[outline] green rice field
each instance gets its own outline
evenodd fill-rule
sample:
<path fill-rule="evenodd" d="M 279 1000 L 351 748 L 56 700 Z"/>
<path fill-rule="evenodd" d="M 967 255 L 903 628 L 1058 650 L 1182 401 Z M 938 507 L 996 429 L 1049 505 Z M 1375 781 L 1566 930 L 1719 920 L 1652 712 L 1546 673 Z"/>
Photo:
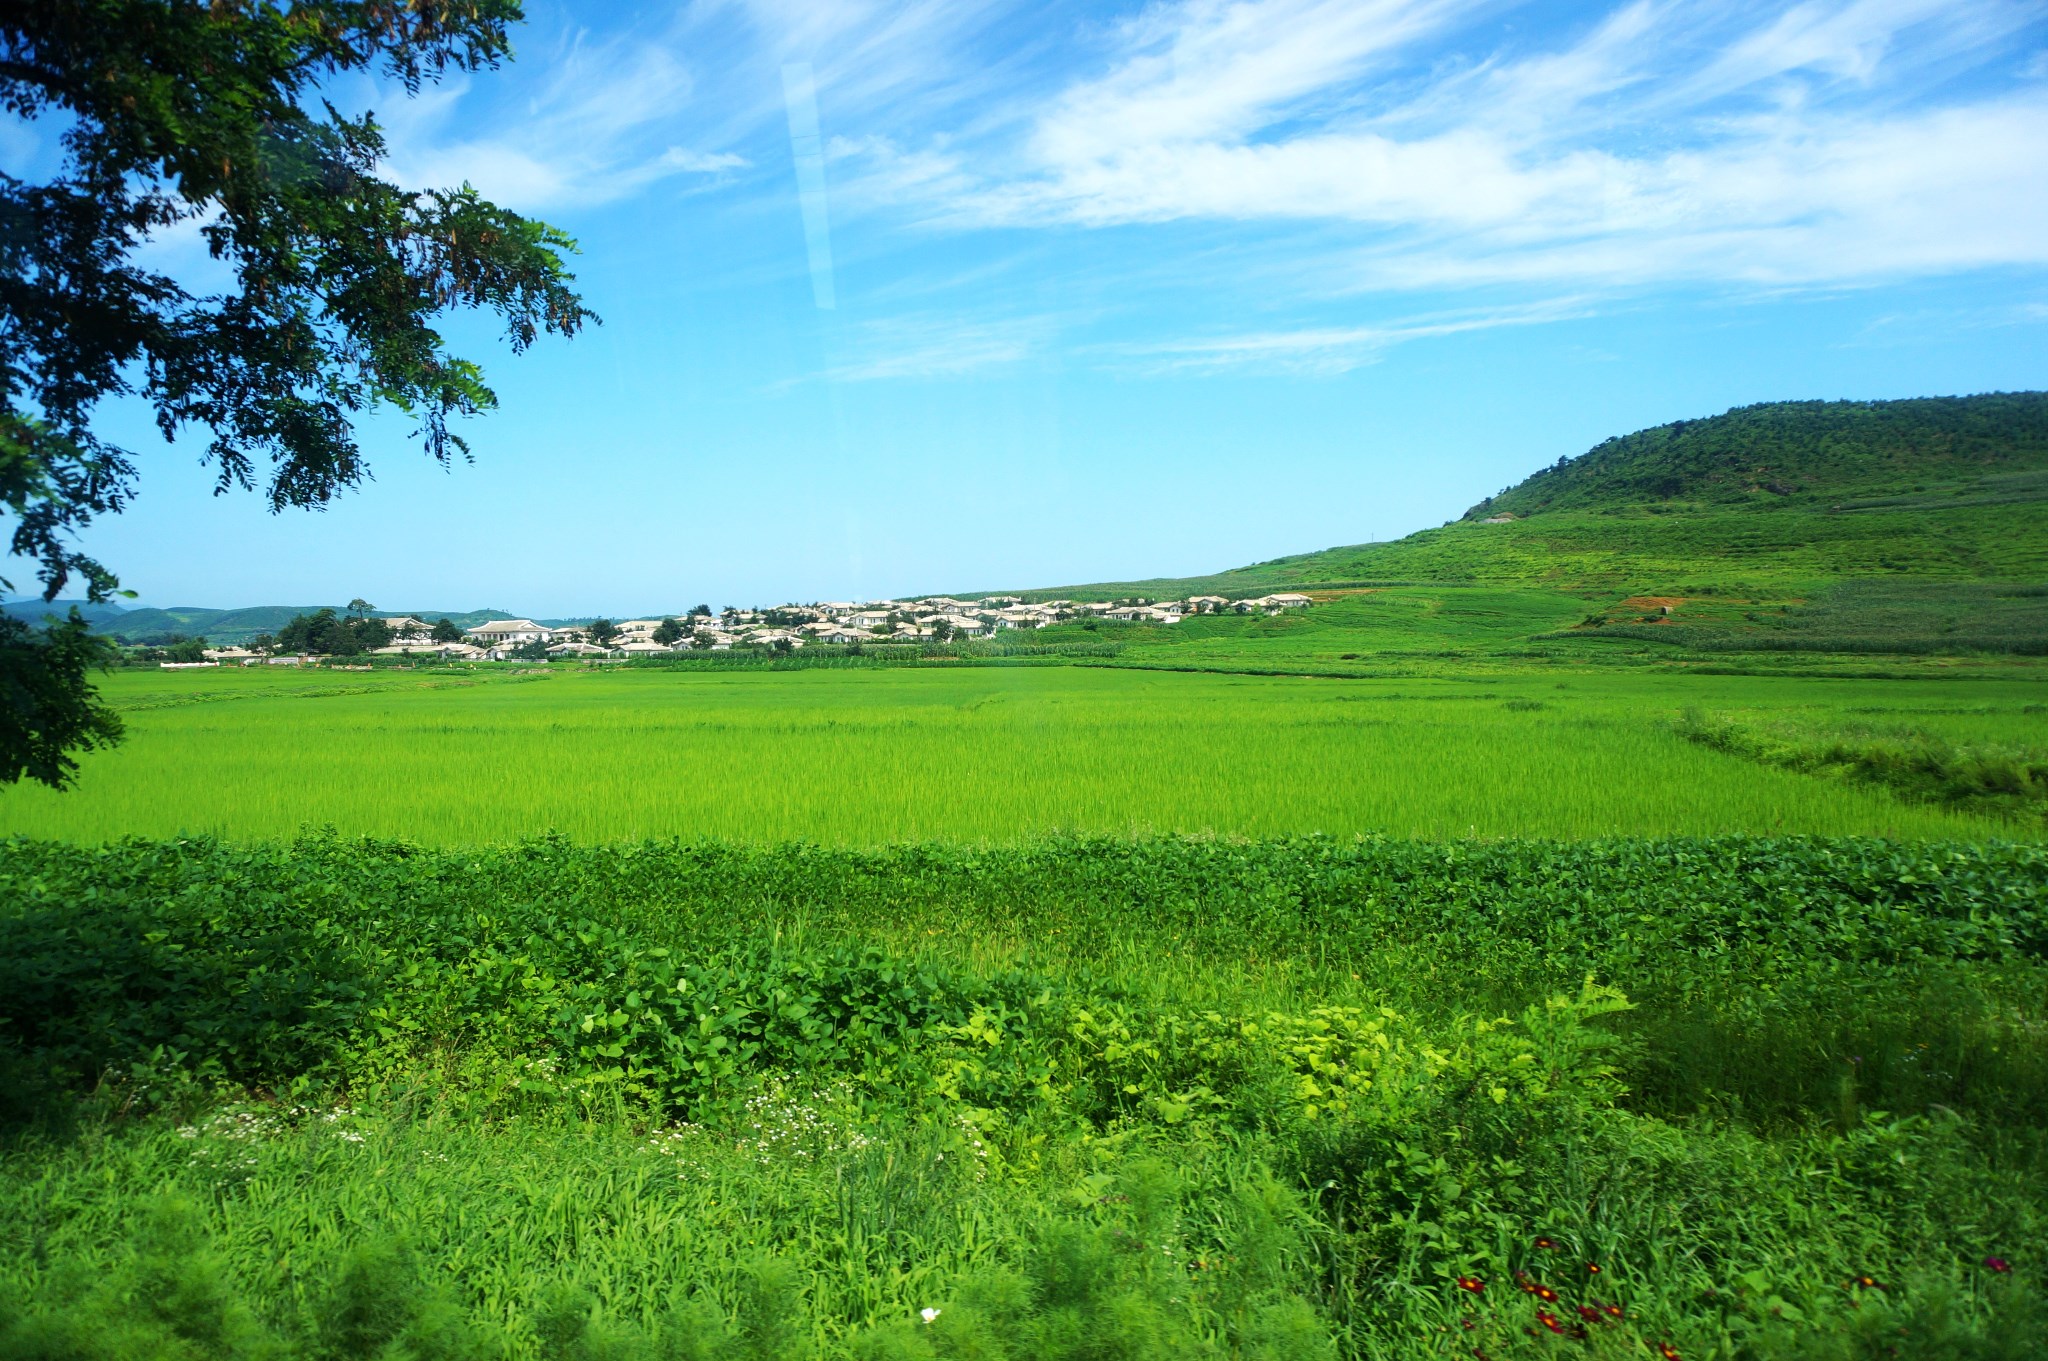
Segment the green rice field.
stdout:
<path fill-rule="evenodd" d="M 927 841 L 1008 842 L 1059 834 L 1388 835 L 1434 838 L 1769 833 L 1971 839 L 2039 835 L 2036 823 L 1895 797 L 1882 787 L 1775 767 L 1682 739 L 1675 726 L 1687 710 L 1823 728 L 1882 713 L 1981 742 L 2024 743 L 2039 726 L 2040 687 L 2027 680 L 1950 682 L 1630 673 L 1619 669 L 1377 679 L 1199 674 L 1075 666 L 762 672 L 119 672 L 104 687 L 130 727 L 124 745 L 86 758 L 74 792 L 15 787 L 0 793 L 0 832 L 91 842 L 136 835 L 276 839 L 314 827 L 440 845 L 506 843 L 551 830 L 588 843 L 667 837 L 855 845 Z"/>
<path fill-rule="evenodd" d="M 2031 663 L 1815 664 L 1807 674 L 1711 674 L 1663 663 L 1379 655 L 1296 626 L 1259 665 L 1351 666 L 1351 674 L 1240 674 L 1224 629 L 1171 646 L 1217 669 L 1150 669 L 1141 651 L 977 665 L 820 658 L 649 668 L 118 671 L 104 680 L 128 740 L 84 759 L 76 789 L 0 795 L 0 1361 L 1180 1361 L 1534 1361 L 1662 1356 L 1694 1361 L 2033 1361 L 2048 1325 L 2048 1053 L 2047 760 Z"/>

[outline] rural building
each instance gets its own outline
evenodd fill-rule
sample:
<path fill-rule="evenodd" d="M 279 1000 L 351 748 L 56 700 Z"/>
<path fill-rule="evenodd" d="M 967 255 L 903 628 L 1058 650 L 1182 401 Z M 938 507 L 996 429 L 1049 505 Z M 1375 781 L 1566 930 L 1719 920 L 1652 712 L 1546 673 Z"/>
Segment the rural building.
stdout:
<path fill-rule="evenodd" d="M 487 646 L 511 647 L 534 642 L 551 643 L 559 632 L 526 619 L 492 620 L 467 631 L 469 637 L 478 643 Z"/>

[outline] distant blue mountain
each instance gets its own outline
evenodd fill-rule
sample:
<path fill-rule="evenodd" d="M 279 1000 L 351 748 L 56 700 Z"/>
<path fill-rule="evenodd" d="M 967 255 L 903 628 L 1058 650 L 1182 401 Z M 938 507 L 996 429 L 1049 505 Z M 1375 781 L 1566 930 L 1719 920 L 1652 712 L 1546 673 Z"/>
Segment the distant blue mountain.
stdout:
<path fill-rule="evenodd" d="M 0 602 L 0 612 L 33 623 L 39 623 L 48 615 L 64 618 L 71 608 L 77 608 L 82 616 L 97 627 L 107 626 L 129 613 L 119 606 L 109 603 L 97 604 L 83 600 L 63 599 L 47 602 L 35 597 L 34 599 Z"/>
<path fill-rule="evenodd" d="M 262 633 L 275 633 L 295 615 L 314 612 L 323 606 L 262 606 L 225 609 L 202 607 L 126 608 L 113 604 L 94 604 L 80 600 L 62 599 L 50 602 L 34 599 L 0 602 L 0 611 L 39 624 L 47 614 L 62 617 L 75 605 L 96 631 L 132 643 L 160 639 L 168 635 L 202 636 L 217 644 L 241 644 Z M 380 615 L 395 617 L 408 614 L 431 621 L 446 617 L 460 627 L 472 627 L 494 618 L 517 617 L 498 609 L 465 611 L 378 609 Z M 345 606 L 338 604 L 327 607 L 343 613 Z"/>

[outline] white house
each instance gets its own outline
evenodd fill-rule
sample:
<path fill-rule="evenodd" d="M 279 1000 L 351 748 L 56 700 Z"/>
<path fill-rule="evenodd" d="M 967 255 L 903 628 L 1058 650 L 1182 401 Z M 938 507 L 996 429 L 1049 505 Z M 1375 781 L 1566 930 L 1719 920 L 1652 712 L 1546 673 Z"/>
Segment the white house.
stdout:
<path fill-rule="evenodd" d="M 476 642 L 487 647 L 513 647 L 532 642 L 550 643 L 556 638 L 557 631 L 526 619 L 491 620 L 466 632 Z"/>

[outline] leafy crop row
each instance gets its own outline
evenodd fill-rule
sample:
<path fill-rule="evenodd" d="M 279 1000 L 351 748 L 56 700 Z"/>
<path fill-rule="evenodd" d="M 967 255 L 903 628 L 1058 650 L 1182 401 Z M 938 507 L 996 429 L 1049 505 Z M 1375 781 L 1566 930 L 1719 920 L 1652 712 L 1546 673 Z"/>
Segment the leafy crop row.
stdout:
<path fill-rule="evenodd" d="M 288 845 L 7 843 L 0 857 L 0 1051 L 16 1134 L 0 1175 L 0 1355 L 364 1355 L 862 1357 L 1543 1356 L 1566 1344 L 1613 1356 L 1668 1345 L 1686 1358 L 1856 1355 L 1863 1336 L 1988 1356 L 2039 1319 L 2048 1223 L 2048 1058 L 2037 1041 L 2048 958 L 2048 855 L 2039 846 L 1745 838 L 1576 843 L 1169 839 L 855 851 L 670 843 L 594 848 L 556 839 L 468 852 L 313 836 Z M 334 1332 L 340 1316 L 370 1319 L 354 1342 Z"/>

